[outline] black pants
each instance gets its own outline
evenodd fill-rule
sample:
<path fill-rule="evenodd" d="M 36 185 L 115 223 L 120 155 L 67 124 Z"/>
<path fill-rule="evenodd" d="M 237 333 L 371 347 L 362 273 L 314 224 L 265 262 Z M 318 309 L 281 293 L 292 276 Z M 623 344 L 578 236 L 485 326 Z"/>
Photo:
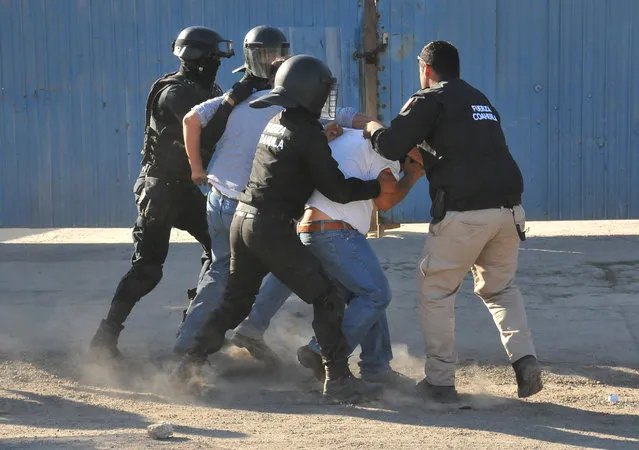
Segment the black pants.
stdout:
<path fill-rule="evenodd" d="M 254 217 L 242 215 L 246 205 L 240 205 L 233 219 L 230 232 L 231 250 L 230 273 L 223 301 L 219 308 L 211 313 L 196 338 L 197 344 L 190 354 L 201 357 L 219 350 L 222 345 L 225 331 L 237 327 L 249 314 L 264 277 L 271 272 L 304 301 L 314 306 L 314 319 L 312 325 L 327 367 L 333 363 L 342 364 L 346 371 L 348 352 L 346 340 L 341 330 L 344 308 L 349 293 L 326 275 L 319 261 L 300 241 L 290 220 L 258 214 Z"/>
<path fill-rule="evenodd" d="M 190 180 L 175 182 L 149 176 L 143 170 L 135 184 L 134 191 L 138 214 L 133 230 L 134 249 L 131 269 L 126 273 L 117 286 L 107 318 L 108 323 L 122 325 L 137 302 L 154 288 L 162 278 L 163 266 L 168 253 L 171 228 L 175 227 L 188 232 L 202 245 L 203 249 L 201 278 L 208 268 L 211 258 L 211 245 L 206 216 L 206 198 Z"/>

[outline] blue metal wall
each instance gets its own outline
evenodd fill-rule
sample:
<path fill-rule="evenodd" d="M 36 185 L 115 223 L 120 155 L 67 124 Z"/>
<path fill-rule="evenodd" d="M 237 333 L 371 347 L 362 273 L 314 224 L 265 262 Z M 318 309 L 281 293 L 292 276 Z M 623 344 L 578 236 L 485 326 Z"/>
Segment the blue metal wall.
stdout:
<path fill-rule="evenodd" d="M 131 188 L 139 167 L 145 97 L 154 78 L 177 68 L 177 59 L 171 55 L 170 44 L 181 28 L 195 24 L 210 26 L 234 41 L 238 49 L 247 30 L 263 22 L 280 27 L 291 37 L 294 53 L 310 53 L 327 60 L 341 81 L 340 103 L 361 106 L 359 63 L 351 58 L 361 42 L 362 1 L 347 0 L 0 0 L 0 226 L 129 226 L 135 217 Z M 525 202 L 530 218 L 540 219 L 639 218 L 639 89 L 635 78 L 639 70 L 639 0 L 379 0 L 380 31 L 390 33 L 389 49 L 381 57 L 379 113 L 388 122 L 418 85 L 416 55 L 425 43 L 434 39 L 452 40 L 461 51 L 463 77 L 486 93 L 500 110 L 510 147 L 526 176 Z M 421 181 L 405 201 L 385 216 L 396 223 L 429 220 L 426 183 Z M 228 88 L 236 78 L 229 71 L 242 63 L 240 55 L 224 62 L 220 74 L 221 85 Z"/>
<path fill-rule="evenodd" d="M 228 88 L 238 78 L 229 72 L 242 63 L 241 44 L 245 33 L 254 26 L 267 24 L 281 28 L 291 39 L 293 53 L 310 53 L 327 61 L 340 80 L 340 103 L 359 106 L 359 66 L 352 58 L 361 40 L 360 28 L 362 9 L 358 2 L 338 0 L 0 0 L 0 226 L 130 226 L 135 216 L 131 187 L 139 169 L 146 96 L 153 80 L 177 68 L 178 60 L 171 54 L 170 45 L 182 28 L 191 25 L 207 25 L 235 42 L 237 56 L 223 62 L 219 78 L 222 87 Z"/>
<path fill-rule="evenodd" d="M 639 218 L 639 107 L 639 0 L 380 0 L 377 5 L 380 15 L 380 31 L 389 33 L 389 47 L 381 59 L 379 113 L 388 122 L 412 93 L 419 88 L 416 56 L 427 42 L 436 39 L 451 40 L 459 49 L 462 62 L 462 77 L 483 91 L 499 110 L 511 150 L 522 169 L 525 179 L 525 206 L 531 219 L 562 219 Z M 389 221 L 402 222 L 429 220 L 426 182 L 420 182 L 403 202 L 385 216 Z"/>

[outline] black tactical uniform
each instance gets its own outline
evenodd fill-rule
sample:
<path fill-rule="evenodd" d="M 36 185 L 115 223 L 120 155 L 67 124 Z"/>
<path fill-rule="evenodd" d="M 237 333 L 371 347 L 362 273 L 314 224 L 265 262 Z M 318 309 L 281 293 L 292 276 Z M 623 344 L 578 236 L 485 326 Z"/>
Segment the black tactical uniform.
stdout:
<path fill-rule="evenodd" d="M 413 147 L 418 146 L 422 155 L 430 188 L 432 203 L 431 214 L 435 223 L 443 218 L 445 211 L 459 211 L 478 210 L 520 204 L 523 187 L 522 175 L 507 146 L 496 109 L 482 93 L 461 79 L 457 78 L 439 83 L 434 87 L 420 90 L 411 97 L 397 117 L 393 119 L 389 128 L 382 128 L 374 133 L 371 140 L 375 150 L 387 159 L 398 160 L 405 156 Z"/>
<path fill-rule="evenodd" d="M 307 200 L 316 188 L 332 201 L 343 203 L 374 198 L 380 194 L 380 186 L 378 180 L 364 181 L 354 178 L 345 179 L 331 153 L 326 137 L 318 120 L 323 106 L 334 83 L 330 70 L 321 61 L 301 54 L 291 58 L 282 65 L 277 74 L 273 91 L 250 104 L 254 107 L 266 107 L 275 104 L 287 108 L 267 125 L 260 139 L 248 184 L 241 196 L 231 227 L 231 262 L 230 275 L 222 305 L 210 315 L 197 337 L 197 343 L 177 370 L 178 379 L 187 378 L 191 363 L 200 364 L 210 354 L 219 350 L 223 344 L 225 331 L 234 328 L 248 316 L 264 277 L 271 272 L 302 299 L 314 307 L 313 327 L 321 349 L 327 372 L 325 395 L 351 399 L 377 388 L 354 378 L 347 367 L 348 348 L 341 330 L 343 312 L 349 293 L 329 279 L 316 258 L 299 240 L 294 227 L 294 219 L 301 217 Z"/>
<path fill-rule="evenodd" d="M 182 120 L 192 107 L 223 93 L 214 82 L 221 58 L 233 56 L 232 44 L 212 30 L 202 27 L 190 27 L 182 31 L 173 45 L 173 53 L 181 59 L 180 71 L 166 75 L 153 84 L 147 102 L 142 168 L 134 187 L 134 192 L 138 215 L 133 231 L 134 249 L 131 268 L 118 284 L 107 318 L 102 321 L 91 343 L 92 350 L 102 356 L 118 357 L 117 340 L 126 319 L 137 301 L 152 290 L 162 278 L 162 268 L 168 252 L 170 233 L 173 227 L 188 231 L 204 248 L 202 275 L 207 268 L 210 260 L 211 243 L 206 218 L 206 198 L 191 180 L 191 172 L 184 146 Z M 203 158 L 210 159 L 214 145 L 226 125 L 227 115 L 218 120 L 213 120 L 202 136 Z M 248 85 L 238 83 L 229 95 L 234 95 L 237 102 L 247 98 L 252 90 Z"/>

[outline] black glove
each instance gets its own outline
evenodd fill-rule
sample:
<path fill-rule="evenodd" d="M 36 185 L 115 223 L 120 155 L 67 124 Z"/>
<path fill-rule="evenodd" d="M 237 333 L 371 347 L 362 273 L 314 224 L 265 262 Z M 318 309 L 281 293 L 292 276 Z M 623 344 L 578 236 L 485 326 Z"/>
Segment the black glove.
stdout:
<path fill-rule="evenodd" d="M 228 91 L 228 96 L 233 100 L 236 105 L 250 97 L 255 90 L 263 90 L 269 88 L 269 84 L 267 79 L 259 78 L 247 72 L 240 81 L 234 84 L 232 88 Z"/>
<path fill-rule="evenodd" d="M 257 77 L 251 74 L 245 74 L 241 81 L 247 83 L 251 86 L 257 91 L 271 89 L 272 87 L 268 79 L 262 78 Z"/>

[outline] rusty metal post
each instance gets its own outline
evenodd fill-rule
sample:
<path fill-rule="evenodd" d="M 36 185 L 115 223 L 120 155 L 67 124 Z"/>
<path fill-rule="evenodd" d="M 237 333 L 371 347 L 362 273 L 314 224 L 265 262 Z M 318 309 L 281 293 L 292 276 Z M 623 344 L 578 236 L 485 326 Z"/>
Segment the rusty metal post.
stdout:
<path fill-rule="evenodd" d="M 363 57 L 360 60 L 363 66 L 364 84 L 365 114 L 369 117 L 374 118 L 378 118 L 378 69 L 376 61 Z M 378 46 L 377 25 L 378 27 L 378 16 L 376 6 L 376 0 L 364 0 L 363 54 L 370 52 L 374 52 Z M 377 238 L 381 237 L 383 233 L 379 218 L 379 212 L 376 206 L 374 207 L 371 219 L 371 229 Z"/>

